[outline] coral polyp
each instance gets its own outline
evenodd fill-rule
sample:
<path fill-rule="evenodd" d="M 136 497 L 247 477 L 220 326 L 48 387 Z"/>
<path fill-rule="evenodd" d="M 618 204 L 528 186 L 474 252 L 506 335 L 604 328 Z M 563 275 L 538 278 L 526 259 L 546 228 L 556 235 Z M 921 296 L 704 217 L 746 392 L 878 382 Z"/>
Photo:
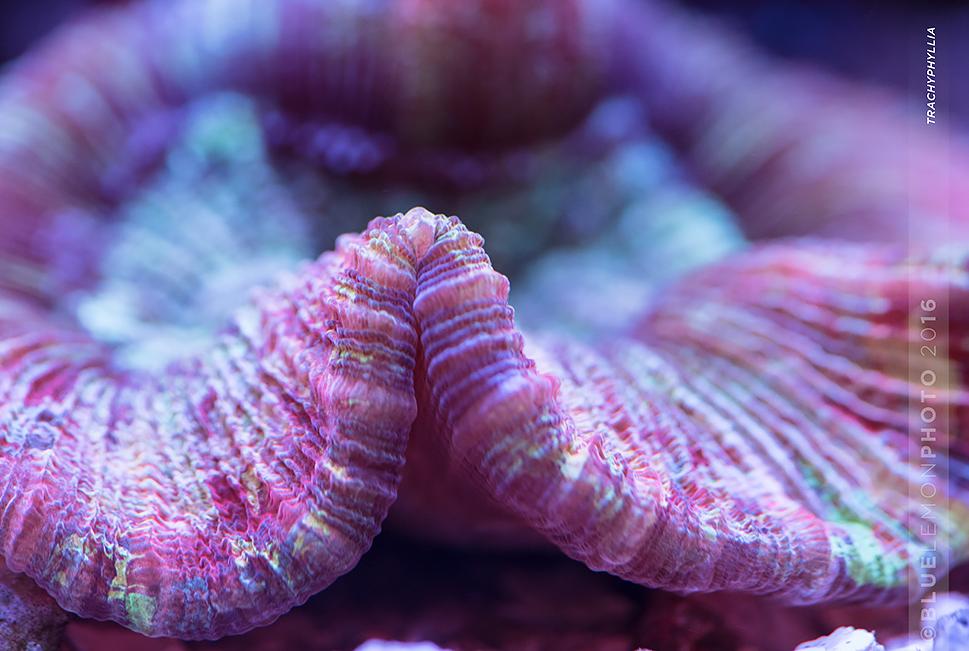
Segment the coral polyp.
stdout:
<path fill-rule="evenodd" d="M 9 567 L 30 574 L 68 609 L 89 616 L 115 619 L 141 632 L 186 637 L 215 637 L 267 623 L 349 570 L 368 547 L 395 496 L 408 430 L 416 411 L 412 383 L 416 343 L 409 307 L 414 294 L 413 251 L 389 229 L 376 229 L 358 241 L 344 240 L 342 247 L 240 310 L 204 357 L 177 360 L 161 375 L 116 370 L 106 348 L 27 306 L 9 306 L 2 323 L 3 454 L 0 458 L 4 483 L 0 544 Z"/>
<path fill-rule="evenodd" d="M 925 196 L 912 204 L 930 227 L 905 241 L 906 222 L 897 208 L 898 158 L 872 159 L 867 177 L 836 142 L 827 149 L 810 136 L 867 107 L 863 98 L 769 68 L 771 88 L 793 88 L 809 107 L 832 99 L 832 111 L 814 119 L 796 102 L 782 102 L 750 138 L 731 138 L 752 95 L 730 83 L 758 65 L 714 30 L 703 31 L 725 67 L 688 57 L 689 80 L 670 84 L 666 44 L 693 24 L 670 8 L 615 0 L 429 2 L 422 0 L 176 0 L 102 9 L 64 28 L 8 72 L 0 89 L 0 559 L 81 618 L 109 620 L 146 635 L 210 641 L 269 624 L 355 568 L 384 526 L 415 542 L 549 554 L 633 584 L 678 593 L 748 593 L 782 604 L 902 604 L 918 598 L 927 556 L 941 576 L 969 554 L 969 473 L 963 436 L 969 411 L 969 249 L 959 240 L 943 248 L 944 200 Z M 57 626 L 65 619 L 23 577 L 0 573 L 12 613 L 38 602 Z M 926 475 L 919 418 L 929 385 L 940 435 L 928 452 L 943 458 L 945 473 Z M 916 140 L 915 167 L 932 170 L 931 139 Z M 944 506 L 925 530 L 926 490 Z M 873 137 L 893 131 L 888 114 L 872 127 Z M 23 635 L 54 638 L 32 619 Z"/>
<path fill-rule="evenodd" d="M 800 604 L 847 598 L 904 599 L 925 543 L 907 521 L 916 469 L 907 464 L 903 404 L 913 390 L 891 355 L 912 337 L 909 291 L 916 281 L 933 293 L 948 293 L 964 281 L 964 267 L 904 260 L 877 249 L 790 245 L 756 251 L 676 286 L 630 337 L 601 351 L 565 341 L 523 338 L 507 302 L 508 280 L 493 270 L 480 238 L 452 219 L 419 210 L 374 221 L 363 235 L 343 237 L 337 250 L 253 299 L 203 357 L 175 361 L 161 377 L 115 370 L 102 347 L 25 304 L 8 311 L 2 330 L 3 457 L 2 550 L 9 566 L 32 576 L 66 608 L 87 616 L 109 617 L 148 634 L 214 638 L 270 621 L 350 569 L 369 545 L 396 494 L 409 430 L 417 415 L 415 382 L 452 454 L 505 506 L 577 559 L 636 582 L 681 591 L 737 590 L 775 594 Z M 957 555 L 964 553 L 965 510 L 958 505 L 943 529 L 945 544 Z M 708 328 L 737 330 L 729 339 L 718 340 Z M 851 369 L 859 384 L 847 391 L 842 374 Z M 954 408 L 969 403 L 962 391 L 950 396 Z M 954 349 L 950 358 L 962 364 L 966 351 Z M 868 436 L 860 450 L 845 446 Z"/>

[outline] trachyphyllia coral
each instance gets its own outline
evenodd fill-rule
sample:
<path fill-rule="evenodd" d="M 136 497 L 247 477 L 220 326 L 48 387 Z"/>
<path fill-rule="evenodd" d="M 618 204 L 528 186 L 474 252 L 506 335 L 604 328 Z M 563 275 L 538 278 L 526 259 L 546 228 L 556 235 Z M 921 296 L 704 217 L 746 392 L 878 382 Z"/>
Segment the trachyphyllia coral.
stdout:
<path fill-rule="evenodd" d="M 910 356 L 928 311 L 949 317 L 941 352 L 917 369 L 939 379 L 938 404 L 961 434 L 966 414 L 967 259 L 963 250 L 907 253 L 898 246 L 791 240 L 747 248 L 722 208 L 685 255 L 651 257 L 658 207 L 615 161 L 646 169 L 642 132 L 620 147 L 589 119 L 568 144 L 543 155 L 540 141 L 577 127 L 613 74 L 646 57 L 621 87 L 650 105 L 657 54 L 624 41 L 630 27 L 649 25 L 636 8 L 630 26 L 612 3 L 483 0 L 465 5 L 396 0 L 377 10 L 366 2 L 203 2 L 145 4 L 104 12 L 64 32 L 11 73 L 0 91 L 0 230 L 0 553 L 9 567 L 30 576 L 69 610 L 154 635 L 212 639 L 270 622 L 351 569 L 371 544 L 404 482 L 394 527 L 485 546 L 551 544 L 590 567 L 644 585 L 682 592 L 744 591 L 800 604 L 843 600 L 902 601 L 911 597 L 922 554 L 941 549 L 939 572 L 962 560 L 969 544 L 964 471 L 955 464 L 950 482 L 927 480 L 949 504 L 930 539 L 919 523 L 920 448 L 910 411 L 922 388 Z M 566 231 L 561 223 L 467 191 L 516 179 L 535 180 L 549 157 L 588 183 L 583 201 L 627 207 L 618 238 L 629 234 L 638 288 L 683 270 L 705 266 L 659 292 L 652 286 L 630 298 L 606 275 L 597 302 L 611 312 L 582 327 L 521 327 L 492 256 L 523 267 L 539 246 L 514 241 L 515 258 L 453 218 L 419 209 L 374 221 L 311 264 L 294 263 L 319 248 L 318 229 L 358 230 L 336 206 L 373 207 L 379 189 L 442 179 L 439 198 L 483 206 L 530 233 Z M 776 235 L 745 190 L 734 202 L 754 236 Z M 846 200 L 843 188 L 824 176 L 825 197 L 837 204 L 820 229 L 828 235 Z M 703 138 L 660 113 L 655 122 L 682 147 Z M 791 175 L 755 161 L 768 145 L 739 157 L 782 186 Z M 334 192 L 304 163 L 306 157 L 347 183 Z M 957 435 L 938 446 L 958 461 L 966 454 Z M 697 167 L 719 188 L 717 158 Z M 535 325 L 536 281 L 522 293 Z M 782 232 L 810 230 L 784 212 Z M 225 316 L 224 303 L 237 306 L 215 336 L 208 331 Z M 618 35 L 628 62 L 605 45 Z"/>
<path fill-rule="evenodd" d="M 9 567 L 31 574 L 68 609 L 90 616 L 112 618 L 147 633 L 194 637 L 218 636 L 270 621 L 350 569 L 369 545 L 394 497 L 409 426 L 416 412 L 412 387 L 416 342 L 410 311 L 414 290 L 413 251 L 390 229 L 376 229 L 360 242 L 349 241 L 274 292 L 266 292 L 240 313 L 204 358 L 179 360 L 162 376 L 117 370 L 105 348 L 26 305 L 10 304 L 2 320 L 3 478 L 2 550 Z"/>
<path fill-rule="evenodd" d="M 905 351 L 918 328 L 910 295 L 948 295 L 960 306 L 965 299 L 965 262 L 906 260 L 895 253 L 874 248 L 800 244 L 758 250 L 677 285 L 635 331 L 602 347 L 589 347 L 554 338 L 536 338 L 525 346 L 504 303 L 506 287 L 484 277 L 455 288 L 465 307 L 435 304 L 432 312 L 415 303 L 430 399 L 453 454 L 467 462 L 500 503 L 507 505 L 569 553 L 589 565 L 644 584 L 683 591 L 728 589 L 776 594 L 799 604 L 861 596 L 867 599 L 905 599 L 920 556 L 929 549 L 912 517 L 920 474 L 909 457 L 916 443 L 907 432 L 905 406 L 921 387 L 909 379 Z M 960 557 L 965 544 L 966 508 L 956 502 L 939 538 Z M 945 397 L 953 407 L 964 408 L 967 394 L 958 389 Z M 960 341 L 966 325 L 954 315 L 952 341 Z M 965 362 L 965 349 L 955 347 L 948 352 L 957 364 Z"/>
<path fill-rule="evenodd" d="M 912 389 L 891 356 L 912 337 L 910 285 L 938 294 L 965 291 L 962 263 L 905 261 L 877 249 L 790 245 L 754 252 L 678 286 L 634 334 L 602 351 L 552 339 L 523 340 L 507 302 L 508 281 L 493 270 L 480 240 L 457 221 L 416 209 L 401 217 L 376 220 L 362 236 L 349 238 L 280 288 L 257 296 L 203 358 L 174 363 L 162 378 L 115 370 L 102 347 L 28 305 L 12 305 L 3 326 L 4 466 L 2 548 L 7 564 L 34 577 L 66 607 L 84 615 L 113 618 L 143 632 L 188 637 L 217 636 L 271 620 L 351 568 L 369 544 L 394 496 L 409 428 L 416 415 L 415 372 L 451 450 L 499 501 L 586 564 L 644 584 L 683 591 L 732 589 L 775 594 L 800 603 L 851 597 L 903 597 L 923 546 L 907 517 L 915 470 L 904 459 L 906 435 L 893 400 L 906 402 Z M 941 540 L 959 555 L 965 547 L 964 508 L 956 505 Z M 737 329 L 736 335 L 719 341 L 706 328 Z M 859 384 L 852 392 L 843 388 L 848 371 Z M 870 437 L 861 449 L 845 447 L 859 436 Z M 46 518 L 44 504 L 56 506 L 61 518 Z M 958 407 L 967 399 L 956 391 L 949 400 Z M 851 344 L 836 358 L 825 351 Z"/>

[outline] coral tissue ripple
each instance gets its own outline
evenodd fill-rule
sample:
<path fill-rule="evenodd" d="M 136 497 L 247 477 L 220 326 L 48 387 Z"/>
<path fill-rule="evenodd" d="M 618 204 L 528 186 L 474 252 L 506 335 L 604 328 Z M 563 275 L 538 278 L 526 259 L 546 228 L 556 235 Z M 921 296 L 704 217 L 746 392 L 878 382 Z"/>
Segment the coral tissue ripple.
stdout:
<path fill-rule="evenodd" d="M 918 475 L 904 411 L 916 387 L 908 376 L 907 353 L 918 327 L 916 295 L 948 296 L 952 328 L 948 363 L 960 374 L 964 364 L 966 273 L 964 259 L 909 259 L 885 247 L 794 242 L 760 247 L 679 282 L 626 337 L 599 348 L 552 336 L 526 336 L 515 326 L 507 279 L 492 268 L 481 239 L 457 220 L 415 209 L 405 215 L 375 219 L 362 235 L 342 237 L 336 250 L 252 298 L 204 356 L 173 363 L 160 379 L 116 369 L 108 350 L 21 297 L 7 296 L 0 328 L 0 550 L 11 569 L 28 573 L 66 608 L 86 616 L 112 619 L 147 634 L 209 639 L 268 622 L 350 570 L 376 534 L 397 491 L 407 440 L 422 395 L 428 423 L 447 443 L 449 452 L 501 504 L 587 565 L 640 583 L 680 591 L 736 590 L 773 594 L 798 604 L 843 599 L 904 599 L 925 541 L 910 520 Z M 967 515 L 958 480 L 937 543 L 963 558 Z M 943 397 L 952 408 L 957 432 L 969 398 L 958 381 Z"/>
<path fill-rule="evenodd" d="M 396 495 L 408 429 L 416 413 L 412 384 L 416 337 L 410 310 L 414 289 L 413 252 L 391 225 L 342 242 L 337 252 L 325 256 L 272 291 L 264 291 L 238 314 L 204 358 L 177 361 L 160 377 L 116 370 L 106 349 L 24 302 L 6 304 L 0 324 L 0 550 L 11 569 L 28 573 L 67 609 L 90 617 L 114 619 L 142 633 L 210 639 L 270 622 L 350 569 L 370 544 Z"/>
<path fill-rule="evenodd" d="M 499 501 L 585 564 L 643 584 L 680 591 L 738 590 L 776 595 L 796 604 L 846 599 L 904 600 L 930 540 L 909 517 L 917 509 L 919 484 L 917 435 L 908 430 L 908 406 L 921 387 L 909 378 L 909 350 L 919 328 L 913 296 L 937 296 L 952 300 L 949 362 L 961 372 L 964 362 L 966 278 L 964 261 L 910 259 L 886 247 L 795 242 L 760 248 L 678 283 L 628 337 L 597 348 L 550 336 L 526 340 L 515 327 L 504 280 L 488 268 L 482 252 L 443 255 L 432 250 L 418 275 L 417 314 L 431 403 L 451 450 Z M 959 558 L 964 554 L 967 511 L 954 499 L 936 538 Z M 959 432 L 969 395 L 957 381 L 943 397 L 954 414 L 953 430 Z M 453 299 L 445 301 L 437 285 L 448 286 Z"/>

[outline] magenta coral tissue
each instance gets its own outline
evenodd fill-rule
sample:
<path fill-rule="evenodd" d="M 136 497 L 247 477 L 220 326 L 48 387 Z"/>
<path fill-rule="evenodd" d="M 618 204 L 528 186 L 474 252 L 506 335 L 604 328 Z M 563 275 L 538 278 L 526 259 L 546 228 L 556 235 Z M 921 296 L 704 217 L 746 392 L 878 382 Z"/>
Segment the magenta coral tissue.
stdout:
<path fill-rule="evenodd" d="M 879 247 L 786 244 L 758 249 L 676 284 L 640 325 L 602 350 L 554 338 L 527 340 L 514 325 L 507 279 L 494 271 L 478 237 L 454 219 L 415 209 L 405 215 L 375 220 L 361 236 L 343 236 L 336 250 L 252 299 L 202 358 L 174 361 L 162 377 L 116 370 L 107 350 L 27 303 L 4 323 L 3 554 L 11 568 L 29 573 L 66 608 L 86 616 L 114 619 L 144 633 L 211 638 L 268 622 L 350 570 L 370 544 L 396 494 L 409 430 L 417 415 L 415 381 L 450 452 L 499 503 L 580 561 L 644 585 L 682 591 L 738 590 L 778 595 L 800 604 L 848 598 L 903 599 L 924 544 L 905 520 L 915 472 L 904 460 L 903 406 L 913 389 L 892 354 L 911 337 L 911 278 L 933 290 L 959 294 L 964 267 L 902 259 Z M 943 540 L 954 555 L 964 553 L 964 507 L 954 507 Z M 965 393 L 953 393 L 954 407 L 966 405 Z"/>
<path fill-rule="evenodd" d="M 348 571 L 369 546 L 396 494 L 408 429 L 416 413 L 412 384 L 416 339 L 410 308 L 415 286 L 412 245 L 392 227 L 376 227 L 360 238 L 342 240 L 340 247 L 241 309 L 204 358 L 179 359 L 160 376 L 116 369 L 108 350 L 29 305 L 14 305 L 3 323 L 3 450 L 2 551 L 10 568 L 30 574 L 69 610 L 91 617 L 115 619 L 141 632 L 184 637 L 217 637 L 269 622 Z"/>
<path fill-rule="evenodd" d="M 953 135 L 945 163 L 930 155 L 944 140 L 935 132 L 905 132 L 902 100 L 773 59 L 684 7 L 647 0 L 380 0 L 137 0 L 89 8 L 11 64 L 0 77 L 0 649 L 193 649 L 684 651 L 895 650 L 918 646 L 929 629 L 939 651 L 967 640 L 964 562 L 969 554 L 969 242 L 964 197 L 969 172 L 969 145 Z M 953 179 L 940 194 L 902 192 L 910 175 L 941 176 Z M 689 42 L 680 79 L 672 79 L 671 51 Z"/>

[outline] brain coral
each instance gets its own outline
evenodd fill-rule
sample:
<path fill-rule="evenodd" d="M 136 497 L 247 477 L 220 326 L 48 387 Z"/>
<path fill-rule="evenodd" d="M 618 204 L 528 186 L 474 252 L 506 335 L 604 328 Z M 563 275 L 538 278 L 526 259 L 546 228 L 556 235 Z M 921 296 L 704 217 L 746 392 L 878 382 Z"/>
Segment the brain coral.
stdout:
<path fill-rule="evenodd" d="M 552 338 L 526 344 L 507 303 L 508 280 L 493 271 L 480 239 L 457 221 L 416 209 L 400 217 L 376 220 L 362 236 L 343 238 L 338 248 L 241 311 L 204 357 L 177 361 L 162 376 L 120 372 L 97 343 L 28 305 L 12 305 L 3 324 L 3 554 L 9 566 L 32 576 L 68 609 L 90 616 L 109 617 L 150 634 L 212 637 L 268 622 L 351 568 L 373 538 L 395 494 L 409 429 L 417 414 L 414 385 L 418 381 L 452 452 L 497 499 L 577 559 L 637 582 L 684 591 L 729 589 L 778 594 L 800 603 L 848 597 L 904 597 L 925 544 L 908 521 L 918 474 L 906 461 L 905 405 L 916 390 L 894 358 L 913 335 L 912 282 L 920 295 L 965 291 L 963 266 L 901 259 L 888 251 L 862 246 L 780 245 L 753 252 L 677 285 L 634 333 L 600 350 Z M 964 507 L 955 507 L 942 539 L 954 549 L 964 549 Z M 965 394 L 953 392 L 952 405 L 965 407 Z"/>
<path fill-rule="evenodd" d="M 663 100 L 662 47 L 633 44 L 628 29 L 650 25 L 650 9 L 620 3 L 481 0 L 466 5 L 396 0 L 375 8 L 366 2 L 180 0 L 102 11 L 62 32 L 8 74 L 0 90 L 0 554 L 8 567 L 31 577 L 67 610 L 150 634 L 209 640 L 270 622 L 353 568 L 377 535 L 405 477 L 400 526 L 453 531 L 438 503 L 502 528 L 505 544 L 549 543 L 588 566 L 643 585 L 683 592 L 744 591 L 800 604 L 847 600 L 886 602 L 912 599 L 922 556 L 942 548 L 945 571 L 969 550 L 963 433 L 969 401 L 963 378 L 969 332 L 969 272 L 966 249 L 900 245 L 898 214 L 886 214 L 818 167 L 813 191 L 791 183 L 810 146 L 783 137 L 804 116 L 785 103 L 749 152 L 723 158 L 703 152 L 749 100 L 742 92 L 686 86 L 694 97 Z M 715 227 L 722 257 L 662 288 L 634 299 L 605 287 L 609 327 L 590 337 L 563 327 L 522 328 L 482 237 L 458 219 L 420 209 L 372 220 L 362 233 L 340 236 L 333 251 L 298 266 L 318 216 L 281 152 L 324 159 L 323 167 L 362 184 L 347 194 L 444 175 L 445 197 L 516 176 L 515 161 L 541 159 L 538 143 L 572 132 L 606 94 L 617 87 L 646 106 L 686 103 L 719 118 L 682 123 L 658 109 L 654 123 L 736 209 L 752 237 L 813 233 L 859 240 L 788 239 L 749 246 L 728 227 Z M 236 115 L 237 104 L 204 103 L 225 90 L 248 97 L 258 132 L 277 136 L 281 150 L 268 155 L 246 129 L 248 111 L 203 166 L 191 144 L 198 114 Z M 915 418 L 928 377 L 952 437 L 942 437 L 938 453 L 951 453 L 950 476 L 925 479 Z M 931 536 L 919 525 L 920 493 L 928 485 L 949 504 Z M 591 205 L 623 192 L 601 156 L 597 163 Z M 206 335 L 192 341 L 193 322 L 173 329 L 160 356 L 145 344 L 189 310 Z M 895 229 L 867 239 L 838 220 L 846 217 Z M 560 163 L 585 159 L 566 146 L 550 156 Z M 653 266 L 645 244 L 633 253 L 642 269 Z M 926 324 L 945 317 L 946 329 L 927 338 Z M 916 204 L 940 227 L 937 203 Z M 775 84 L 809 85 L 770 70 Z M 539 228 L 514 210 L 507 222 Z M 915 364 L 923 343 L 938 351 Z M 794 209 L 776 199 L 791 187 Z M 717 77 L 700 66 L 690 79 Z M 801 209 L 820 215 L 807 227 Z"/>

